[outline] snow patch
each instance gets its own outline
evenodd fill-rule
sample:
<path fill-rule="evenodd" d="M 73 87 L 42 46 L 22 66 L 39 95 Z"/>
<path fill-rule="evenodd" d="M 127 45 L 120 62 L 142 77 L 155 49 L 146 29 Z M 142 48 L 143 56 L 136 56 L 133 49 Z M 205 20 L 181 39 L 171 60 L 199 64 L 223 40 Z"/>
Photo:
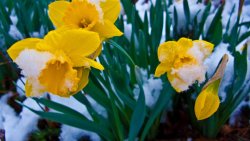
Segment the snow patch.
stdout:
<path fill-rule="evenodd" d="M 148 72 L 142 69 L 141 68 L 141 72 L 143 80 L 143 87 L 145 98 L 145 102 L 148 107 L 152 108 L 155 104 L 158 99 L 158 98 L 163 87 L 162 88 L 163 83 L 161 79 L 160 78 L 156 78 L 156 80 L 153 75 L 150 75 L 149 80 L 147 74 L 147 73 Z M 133 91 L 134 95 L 135 95 L 135 99 L 138 99 L 140 90 L 138 85 L 136 85 Z"/>
<path fill-rule="evenodd" d="M 82 137 L 86 136 L 89 137 L 90 140 L 95 141 L 101 141 L 100 137 L 96 134 L 92 132 L 87 131 L 76 128 L 66 125 L 62 125 L 61 129 L 60 140 L 63 141 L 77 141 Z"/>
<path fill-rule="evenodd" d="M 82 137 L 84 136 L 88 136 L 93 140 L 97 140 L 97 141 L 101 140 L 99 136 L 95 133 L 80 129 L 66 125 L 62 125 L 60 137 L 62 141 L 68 141 L 68 140 L 72 141 L 76 141 Z M 75 110 L 83 114 L 84 116 L 90 120 L 92 120 L 92 119 L 88 111 L 87 110 L 86 106 L 82 104 L 72 97 L 66 98 L 61 97 L 54 95 L 50 95 L 52 101 L 62 104 Z M 105 116 L 107 116 L 107 114 L 104 108 L 102 110 L 102 107 L 96 103 L 94 103 L 91 99 L 89 103 L 94 104 L 93 107 L 97 108 L 97 112 L 100 114 L 102 114 Z M 52 110 L 50 110 L 54 112 L 56 111 Z M 88 99 L 90 99 L 89 97 Z"/>
<path fill-rule="evenodd" d="M 0 120 L 2 116 L 3 121 L 2 123 L 6 134 L 5 135 L 7 141 L 22 141 L 27 140 L 27 136 L 32 132 L 36 130 L 37 130 L 37 124 L 39 117 L 40 116 L 38 116 L 26 108 L 23 108 L 22 112 L 18 116 L 15 112 L 7 103 L 7 101 L 12 95 L 10 92 L 9 94 L 5 94 L 5 95 L 1 97 L 0 102 L 1 111 L 0 112 Z M 28 98 L 22 103 L 36 110 L 41 110 L 40 108 L 35 101 L 29 98 Z"/>
<path fill-rule="evenodd" d="M 229 58 L 225 71 L 219 90 L 219 94 L 221 97 L 223 102 L 226 96 L 225 89 L 229 84 L 231 84 L 233 78 L 234 70 L 234 58 L 227 49 L 229 45 L 224 43 L 220 43 L 216 48 L 215 50 L 205 61 L 206 66 L 208 66 L 207 70 L 208 78 L 211 78 L 215 71 L 218 65 L 224 54 L 227 54 Z"/>
<path fill-rule="evenodd" d="M 32 84 L 32 94 L 34 94 L 34 96 L 38 96 L 41 95 L 39 91 L 40 91 L 44 88 L 43 87 L 38 80 L 38 78 L 42 70 L 42 69 L 46 67 L 46 63 L 54 56 L 51 53 L 47 52 L 40 52 L 33 49 L 25 49 L 20 53 L 18 57 L 14 60 L 22 70 L 21 73 L 28 79 L 30 84 Z"/>
<path fill-rule="evenodd" d="M 25 85 L 26 79 L 23 77 L 21 77 L 21 78 L 17 80 L 16 87 L 17 93 L 21 96 L 25 95 Z"/>
<path fill-rule="evenodd" d="M 178 0 L 180 1 L 174 1 L 174 3 L 170 6 L 168 10 L 171 14 L 170 15 L 172 19 L 172 23 L 175 24 L 174 21 L 174 8 L 176 9 L 178 17 L 177 22 L 177 28 L 178 32 L 182 32 L 185 31 L 187 22 L 186 21 L 185 13 L 184 9 L 183 0 Z M 197 13 L 197 18 L 198 24 L 201 20 L 202 14 L 206 7 L 204 4 L 200 3 L 195 3 L 197 2 L 193 0 L 189 0 L 191 1 L 188 1 L 190 12 L 190 21 L 193 21 Z"/>

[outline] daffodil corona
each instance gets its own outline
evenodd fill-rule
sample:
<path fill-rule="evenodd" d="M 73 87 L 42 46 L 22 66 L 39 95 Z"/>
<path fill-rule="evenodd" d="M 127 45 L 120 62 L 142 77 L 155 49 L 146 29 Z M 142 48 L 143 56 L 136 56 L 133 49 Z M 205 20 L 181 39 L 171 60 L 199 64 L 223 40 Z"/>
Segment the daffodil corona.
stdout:
<path fill-rule="evenodd" d="M 49 7 L 49 16 L 55 26 L 58 28 L 65 26 L 72 28 L 79 28 L 93 31 L 98 33 L 102 39 L 104 39 L 122 35 L 122 32 L 119 31 L 114 24 L 120 13 L 121 8 L 119 0 L 102 0 L 98 1 L 94 0 L 72 0 L 72 2 L 70 2 L 62 0 L 63 1 L 56 1 L 50 4 Z"/>
<path fill-rule="evenodd" d="M 83 88 L 88 82 L 88 76 L 90 67 L 93 67 L 103 71 L 103 66 L 89 57 L 96 51 L 100 43 L 100 39 L 97 33 L 85 30 L 75 29 L 70 30 L 57 30 L 49 32 L 44 38 L 45 39 L 31 38 L 25 39 L 18 42 L 11 46 L 8 52 L 9 55 L 14 61 L 22 70 L 22 74 L 27 78 L 25 87 L 27 96 L 39 96 L 45 92 L 49 92 L 63 97 L 67 97 L 75 93 Z"/>
<path fill-rule="evenodd" d="M 187 90 L 196 80 L 200 83 L 204 81 L 205 79 L 206 67 L 203 63 L 206 58 L 212 53 L 213 48 L 213 44 L 210 43 L 202 40 L 195 40 L 193 41 L 189 39 L 185 38 L 182 38 L 177 41 L 169 41 L 164 43 L 159 46 L 158 51 L 158 58 L 160 62 L 155 72 L 155 76 L 158 77 L 167 72 L 167 76 L 170 82 L 173 87 L 177 92 L 181 92 Z"/>

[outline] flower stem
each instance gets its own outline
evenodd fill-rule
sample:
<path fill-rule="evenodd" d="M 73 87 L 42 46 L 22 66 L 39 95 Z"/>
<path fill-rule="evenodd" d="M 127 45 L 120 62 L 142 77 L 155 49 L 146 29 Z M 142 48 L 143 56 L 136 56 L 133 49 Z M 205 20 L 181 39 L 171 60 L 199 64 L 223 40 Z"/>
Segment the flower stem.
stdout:
<path fill-rule="evenodd" d="M 127 57 L 133 66 L 134 67 L 135 67 L 135 63 L 128 53 L 118 44 L 114 41 L 112 40 L 107 40 L 106 42 L 112 45 L 116 48 Z"/>

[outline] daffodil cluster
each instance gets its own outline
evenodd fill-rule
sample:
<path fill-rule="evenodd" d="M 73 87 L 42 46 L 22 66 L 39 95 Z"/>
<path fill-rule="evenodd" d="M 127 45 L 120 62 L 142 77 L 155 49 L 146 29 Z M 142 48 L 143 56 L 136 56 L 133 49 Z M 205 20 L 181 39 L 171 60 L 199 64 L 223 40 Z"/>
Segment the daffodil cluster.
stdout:
<path fill-rule="evenodd" d="M 81 90 L 87 85 L 89 72 L 91 67 L 101 70 L 105 68 L 94 59 L 100 54 L 103 40 L 116 36 L 123 35 L 115 26 L 114 23 L 118 17 L 120 12 L 120 4 L 118 0 L 109 0 L 97 2 L 89 0 L 74 0 L 70 2 L 62 0 L 63 1 L 55 1 L 49 5 L 49 16 L 53 23 L 57 28 L 57 29 L 48 33 L 43 39 L 35 38 L 28 38 L 17 42 L 9 48 L 8 53 L 11 58 L 19 67 L 22 71 L 21 73 L 27 78 L 25 86 L 26 94 L 28 96 L 39 96 L 46 92 L 47 92 L 64 97 L 68 97 L 71 95 L 76 93 Z"/>
<path fill-rule="evenodd" d="M 158 77 L 167 72 L 168 81 L 169 80 L 172 86 L 177 92 L 181 92 L 187 90 L 193 84 L 197 81 L 201 84 L 204 80 L 205 82 L 206 66 L 204 65 L 204 61 L 212 52 L 213 48 L 213 44 L 202 40 L 195 40 L 193 41 L 186 38 L 182 38 L 177 41 L 169 41 L 164 43 L 159 46 L 158 51 L 158 58 L 160 63 L 156 69 L 155 74 Z M 195 114 L 198 120 L 202 120 L 207 118 L 216 112 L 219 106 L 220 101 L 219 100 L 218 93 L 220 81 L 222 76 L 217 76 L 210 81 L 208 85 L 205 86 L 197 98 L 195 104 Z"/>

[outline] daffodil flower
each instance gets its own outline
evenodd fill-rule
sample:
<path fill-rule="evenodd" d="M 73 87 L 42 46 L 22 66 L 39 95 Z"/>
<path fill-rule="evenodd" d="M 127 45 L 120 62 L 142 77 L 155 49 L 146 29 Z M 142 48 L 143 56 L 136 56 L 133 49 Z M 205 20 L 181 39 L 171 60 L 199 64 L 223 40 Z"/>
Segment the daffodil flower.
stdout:
<path fill-rule="evenodd" d="M 49 32 L 43 39 L 34 38 L 30 38 L 19 41 L 12 46 L 8 50 L 8 54 L 12 59 L 19 67 L 22 71 L 21 73 L 27 78 L 25 88 L 27 96 L 39 96 L 45 92 L 49 92 L 63 97 L 67 97 L 77 92 L 87 85 L 88 81 L 88 76 L 90 67 L 93 67 L 102 70 L 104 69 L 102 65 L 95 61 L 90 57 L 97 49 L 99 47 L 100 41 L 99 34 L 85 30 L 74 29 L 72 30 L 57 30 Z"/>
<path fill-rule="evenodd" d="M 114 24 L 120 13 L 121 8 L 119 0 L 106 0 L 102 1 L 102 0 L 98 1 L 92 0 L 72 0 L 72 2 L 70 2 L 62 0 L 63 1 L 56 1 L 50 4 L 49 7 L 49 16 L 53 23 L 57 28 L 64 26 L 67 26 L 73 28 L 80 28 L 93 31 L 98 33 L 102 39 L 110 38 L 116 36 L 120 36 L 123 34 L 117 28 Z"/>
<path fill-rule="evenodd" d="M 220 102 L 218 94 L 219 88 L 220 80 L 218 80 L 211 84 L 203 90 L 202 91 L 197 98 L 195 102 L 195 114 L 198 120 L 203 120 L 209 117 L 216 112 L 219 106 Z"/>
<path fill-rule="evenodd" d="M 214 114 L 218 109 L 220 104 L 220 101 L 218 93 L 219 93 L 219 88 L 222 77 L 223 77 L 225 68 L 228 61 L 228 56 L 226 55 L 224 55 L 222 61 L 213 77 L 209 80 L 203 88 L 201 92 L 198 96 L 195 102 L 195 106 L 194 108 L 195 114 L 198 120 L 203 120 L 208 118 Z"/>
<path fill-rule="evenodd" d="M 210 43 L 202 40 L 195 40 L 193 41 L 189 39 L 185 38 L 182 38 L 177 41 L 169 41 L 164 43 L 159 46 L 158 51 L 158 58 L 160 62 L 160 63 L 156 69 L 155 74 L 156 77 L 160 77 L 162 74 L 167 73 L 167 76 L 170 82 L 173 87 L 177 92 L 181 92 L 187 90 L 196 80 L 200 83 L 202 83 L 205 79 L 206 67 L 203 63 L 206 58 L 212 53 L 213 48 L 213 44 Z"/>

